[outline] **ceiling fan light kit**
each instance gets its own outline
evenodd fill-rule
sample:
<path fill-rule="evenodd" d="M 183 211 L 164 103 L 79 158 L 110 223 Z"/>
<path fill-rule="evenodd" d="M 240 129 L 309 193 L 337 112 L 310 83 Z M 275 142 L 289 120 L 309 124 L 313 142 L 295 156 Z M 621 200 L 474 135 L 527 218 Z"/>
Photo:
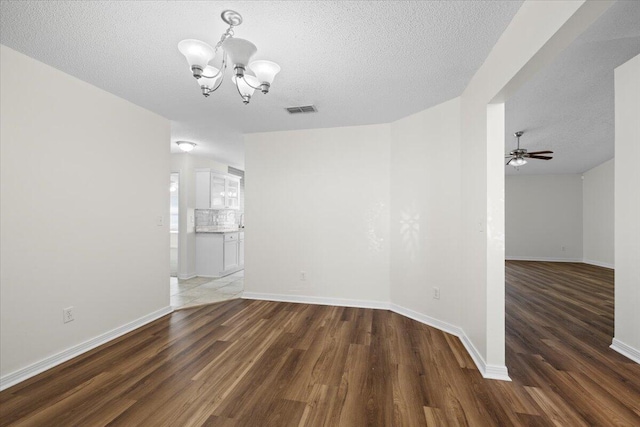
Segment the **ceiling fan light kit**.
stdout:
<path fill-rule="evenodd" d="M 553 154 L 553 151 L 545 151 L 529 152 L 525 149 L 520 149 L 520 138 L 524 132 L 522 131 L 517 131 L 514 135 L 517 139 L 517 149 L 512 151 L 504 157 L 509 159 L 506 164 L 516 167 L 522 166 L 528 163 L 527 162 L 526 158 L 535 159 L 545 160 L 549 160 L 554 157 L 548 156 L 543 156 L 540 154 Z"/>
<path fill-rule="evenodd" d="M 525 165 L 523 164 L 527 164 L 527 162 L 524 158 L 520 157 L 519 157 L 511 160 L 510 164 L 515 167 Z"/>
<path fill-rule="evenodd" d="M 224 10 L 221 15 L 222 20 L 230 26 L 223 34 L 214 48 L 202 41 L 193 39 L 182 40 L 178 45 L 178 49 L 186 58 L 193 76 L 199 83 L 202 93 L 206 97 L 219 88 L 223 81 L 226 68 L 229 63 L 233 66 L 233 81 L 244 104 L 248 104 L 255 90 L 259 90 L 264 94 L 268 93 L 275 77 L 281 70 L 280 66 L 272 61 L 260 60 L 250 62 L 257 51 L 257 47 L 250 41 L 234 37 L 234 28 L 242 23 L 242 18 L 240 14 L 231 10 Z M 223 52 L 220 68 L 210 65 L 221 47 Z"/>

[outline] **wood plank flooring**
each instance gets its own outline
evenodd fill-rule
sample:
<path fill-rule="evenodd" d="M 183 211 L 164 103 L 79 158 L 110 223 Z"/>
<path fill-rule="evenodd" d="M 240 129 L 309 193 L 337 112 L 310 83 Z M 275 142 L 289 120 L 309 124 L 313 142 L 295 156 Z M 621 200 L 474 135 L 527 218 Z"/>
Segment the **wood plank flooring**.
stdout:
<path fill-rule="evenodd" d="M 209 425 L 232 426 L 525 426 L 640 425 L 640 366 L 609 349 L 613 330 L 613 271 L 581 264 L 507 262 L 507 363 L 513 382 L 485 380 L 480 375 L 459 339 L 388 311 L 243 300 L 235 300 L 204 307 L 178 311 L 117 340 L 0 393 L 0 426 L 192 426 Z"/>

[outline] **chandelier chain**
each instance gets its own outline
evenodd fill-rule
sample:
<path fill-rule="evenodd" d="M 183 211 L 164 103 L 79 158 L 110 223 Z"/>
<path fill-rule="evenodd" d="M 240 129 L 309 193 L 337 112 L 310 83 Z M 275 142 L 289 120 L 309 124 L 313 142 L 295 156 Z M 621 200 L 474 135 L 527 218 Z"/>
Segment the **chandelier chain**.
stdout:
<path fill-rule="evenodd" d="M 219 41 L 215 46 L 214 50 L 217 54 L 218 49 L 222 46 L 223 42 L 228 38 L 233 37 L 234 35 L 233 25 L 230 25 L 228 29 L 223 33 Z"/>

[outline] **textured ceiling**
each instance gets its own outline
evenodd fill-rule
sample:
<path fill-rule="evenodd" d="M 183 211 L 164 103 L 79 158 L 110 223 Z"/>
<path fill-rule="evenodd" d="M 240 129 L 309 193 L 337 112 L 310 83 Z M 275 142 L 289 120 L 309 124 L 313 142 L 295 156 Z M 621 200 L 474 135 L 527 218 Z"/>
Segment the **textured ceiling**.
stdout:
<path fill-rule="evenodd" d="M 244 164 L 242 133 L 389 122 L 460 95 L 520 6 L 522 1 L 449 1 L 413 2 L 365 1 L 261 2 L 71 1 L 65 2 L 1 1 L 0 34 L 1 43 L 164 116 L 172 121 L 172 140 L 191 140 L 199 144 L 197 152 L 238 167 Z M 208 99 L 202 97 L 183 56 L 177 51 L 177 42 L 187 38 L 197 38 L 214 45 L 226 27 L 218 16 L 224 9 L 234 9 L 243 15 L 244 23 L 236 29 L 236 37 L 249 39 L 258 46 L 257 59 L 271 59 L 282 66 L 269 95 L 255 94 L 251 104 L 244 106 L 228 80 Z M 283 108 L 314 103 L 320 112 L 313 114 L 289 115 Z"/>
<path fill-rule="evenodd" d="M 525 165 L 516 169 L 510 166 L 506 168 L 507 174 L 557 174 L 582 173 L 614 157 L 614 69 L 640 53 L 640 1 L 618 1 L 575 41 L 548 67 L 521 88 L 506 104 L 506 134 L 505 153 L 514 150 L 516 141 L 512 134 L 519 130 L 526 131 L 521 138 L 521 147 L 534 151 L 549 149 L 554 151 L 554 158 L 548 161 L 531 160 Z"/>

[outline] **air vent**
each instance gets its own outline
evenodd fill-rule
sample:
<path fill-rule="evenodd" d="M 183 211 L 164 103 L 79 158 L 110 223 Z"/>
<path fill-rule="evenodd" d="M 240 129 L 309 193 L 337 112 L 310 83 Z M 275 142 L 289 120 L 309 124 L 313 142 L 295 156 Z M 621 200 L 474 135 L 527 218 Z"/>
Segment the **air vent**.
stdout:
<path fill-rule="evenodd" d="M 285 109 L 291 114 L 304 113 L 310 113 L 317 112 L 317 108 L 313 105 L 309 105 L 307 106 L 289 107 Z"/>

